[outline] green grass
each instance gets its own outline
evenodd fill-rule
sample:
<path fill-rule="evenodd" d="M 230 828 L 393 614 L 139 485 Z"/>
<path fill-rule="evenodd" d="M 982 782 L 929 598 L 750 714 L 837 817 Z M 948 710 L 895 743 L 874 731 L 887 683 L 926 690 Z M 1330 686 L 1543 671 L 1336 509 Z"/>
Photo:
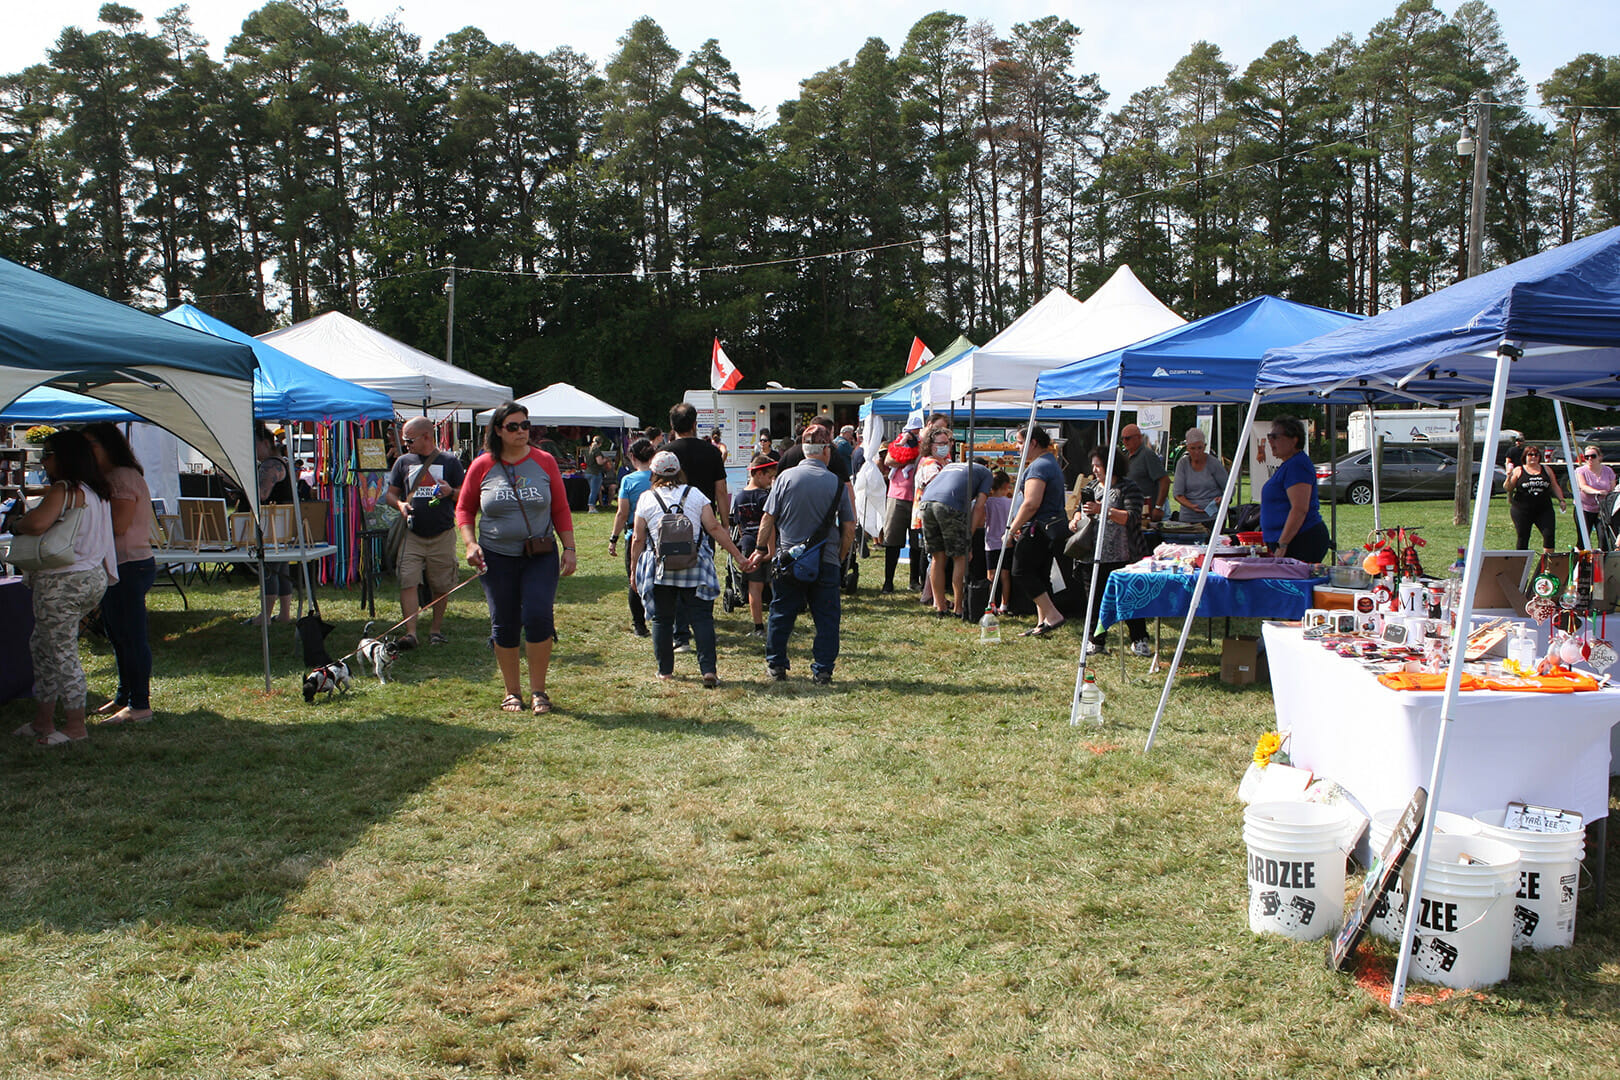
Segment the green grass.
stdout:
<path fill-rule="evenodd" d="M 136 730 L 93 731 L 90 746 L 49 752 L 7 739 L 0 753 L 0 1077 L 1033 1077 L 1614 1076 L 1620 1069 L 1620 903 L 1595 911 L 1585 895 L 1574 949 L 1515 959 L 1509 984 L 1392 1014 L 1350 978 L 1326 971 L 1320 947 L 1249 935 L 1236 786 L 1256 736 L 1274 721 L 1268 692 L 1219 684 L 1217 648 L 1198 635 L 1155 753 L 1139 752 L 1162 683 L 1139 661 L 1098 665 L 1110 727 L 1076 731 L 1065 722 L 1079 635 L 980 646 L 975 630 L 923 617 L 911 596 L 876 596 L 877 559 L 847 612 L 836 686 L 808 685 L 806 626 L 795 640 L 793 681 L 769 686 L 743 614 L 720 617 L 722 690 L 703 692 L 690 656 L 678 657 L 679 684 L 657 686 L 649 644 L 628 634 L 620 566 L 605 555 L 605 516 L 580 518 L 582 573 L 562 585 L 552 718 L 504 715 L 476 585 L 453 602 L 450 645 L 406 654 L 388 688 L 363 680 L 348 697 L 306 707 L 291 634 L 276 631 L 274 694 L 264 695 L 257 634 L 236 624 L 256 604 L 252 590 L 221 586 L 194 589 L 189 613 L 169 591 L 154 593 L 158 721 Z M 346 650 L 362 625 L 353 594 L 322 593 Z M 1433 504 L 1395 504 L 1386 517 L 1431 525 L 1450 512 Z M 111 690 L 107 649 L 85 646 L 94 690 Z M 0 725 L 27 719 L 30 702 L 0 706 Z"/>

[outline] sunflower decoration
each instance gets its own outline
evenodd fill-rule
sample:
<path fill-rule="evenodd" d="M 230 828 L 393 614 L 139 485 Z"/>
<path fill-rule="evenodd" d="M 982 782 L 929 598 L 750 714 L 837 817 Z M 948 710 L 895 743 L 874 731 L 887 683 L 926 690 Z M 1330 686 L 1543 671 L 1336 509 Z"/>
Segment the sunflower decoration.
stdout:
<path fill-rule="evenodd" d="M 1264 769 L 1281 751 L 1284 740 L 1276 731 L 1268 731 L 1260 737 L 1253 754 L 1253 762 Z"/>

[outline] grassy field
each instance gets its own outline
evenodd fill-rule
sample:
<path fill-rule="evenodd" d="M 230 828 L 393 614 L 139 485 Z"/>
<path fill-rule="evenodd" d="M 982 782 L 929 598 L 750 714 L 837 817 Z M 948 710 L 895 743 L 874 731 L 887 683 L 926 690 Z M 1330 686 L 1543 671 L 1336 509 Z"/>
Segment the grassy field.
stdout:
<path fill-rule="evenodd" d="M 1198 633 L 1157 749 L 1139 752 L 1161 684 L 1142 660 L 1099 665 L 1108 727 L 1081 731 L 1065 723 L 1079 633 L 981 646 L 973 629 L 921 616 L 911 595 L 876 596 L 877 560 L 845 613 L 844 653 L 831 689 L 808 683 L 807 630 L 796 639 L 792 680 L 768 685 L 742 615 L 720 617 L 722 690 L 701 690 L 692 656 L 677 657 L 681 682 L 657 686 L 649 644 L 629 635 L 620 566 L 605 555 L 605 516 L 580 518 L 582 572 L 562 585 L 552 718 L 504 714 L 476 586 L 456 598 L 449 645 L 406 654 L 387 688 L 363 681 L 348 697 L 306 707 L 291 634 L 277 629 L 274 693 L 264 694 L 250 589 L 196 588 L 186 613 L 172 592 L 154 593 L 158 720 L 135 730 L 93 731 L 89 746 L 49 752 L 8 738 L 0 753 L 0 1077 L 1019 1077 L 1612 1077 L 1620 1072 L 1620 902 L 1595 911 L 1586 892 L 1574 949 L 1514 958 L 1512 981 L 1480 994 L 1423 997 L 1396 1015 L 1376 999 L 1393 955 L 1381 945 L 1356 978 L 1327 972 L 1320 947 L 1249 934 L 1236 786 L 1257 736 L 1274 722 L 1269 692 L 1220 684 L 1217 650 Z M 1404 503 L 1385 519 L 1432 527 L 1433 551 L 1448 552 L 1449 508 Z M 323 594 L 346 650 L 362 625 L 353 594 Z M 85 646 L 94 691 L 113 689 L 105 645 Z M 30 715 L 28 701 L 0 707 L 8 731 Z"/>

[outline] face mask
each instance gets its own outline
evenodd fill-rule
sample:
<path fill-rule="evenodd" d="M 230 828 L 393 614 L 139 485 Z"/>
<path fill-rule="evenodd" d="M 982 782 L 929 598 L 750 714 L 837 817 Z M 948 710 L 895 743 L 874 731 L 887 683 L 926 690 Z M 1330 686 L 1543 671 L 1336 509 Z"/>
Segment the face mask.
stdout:
<path fill-rule="evenodd" d="M 802 451 L 806 457 L 815 456 L 827 444 L 815 443 L 802 443 Z"/>
<path fill-rule="evenodd" d="M 935 457 L 940 458 L 948 458 L 950 454 L 950 447 L 947 445 L 936 445 L 933 452 Z"/>

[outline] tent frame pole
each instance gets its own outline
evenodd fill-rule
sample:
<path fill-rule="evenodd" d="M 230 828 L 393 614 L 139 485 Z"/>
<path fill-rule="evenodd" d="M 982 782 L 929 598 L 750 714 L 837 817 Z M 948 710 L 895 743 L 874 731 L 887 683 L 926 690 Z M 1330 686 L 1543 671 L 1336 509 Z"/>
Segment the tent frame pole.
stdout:
<path fill-rule="evenodd" d="M 1093 630 L 1092 623 L 1096 613 L 1098 587 L 1104 538 L 1109 523 L 1108 516 L 1116 507 L 1112 505 L 1114 468 L 1125 391 L 1122 380 L 1117 389 L 1106 443 L 1104 489 L 1087 598 L 1086 612 L 1082 626 L 1080 655 L 1071 702 L 1069 721 L 1072 726 L 1079 723 L 1080 699 L 1087 667 L 1089 647 Z"/>
<path fill-rule="evenodd" d="M 1143 749 L 1144 754 L 1150 752 L 1166 708 L 1212 565 L 1217 540 L 1225 523 L 1237 484 L 1239 469 L 1235 467 L 1230 470 L 1216 517 L 1212 523 L 1205 553 L 1198 571 L 1187 615 L 1183 621 L 1175 652 L 1170 664 L 1161 697 Z M 1249 447 L 1255 417 L 1262 397 L 1257 390 L 1252 396 L 1239 437 L 1238 446 Z"/>
<path fill-rule="evenodd" d="M 1014 508 L 1012 513 L 1016 513 L 1017 501 L 1022 498 L 1022 488 L 1028 465 L 1029 453 L 1029 440 L 1026 433 L 1023 450 L 1020 455 L 1014 486 Z M 1011 544 L 1011 537 L 1004 537 L 1003 547 L 999 551 L 988 604 L 994 606 L 996 599 L 996 591 L 1000 585 L 1002 572 Z M 1032 401 L 1029 420 L 1026 432 L 1032 430 L 1035 425 L 1038 409 L 1038 402 Z"/>
<path fill-rule="evenodd" d="M 1445 681 L 1441 717 L 1424 816 L 1414 856 L 1410 890 L 1390 998 L 1391 1009 L 1399 1010 L 1403 1005 L 1419 911 L 1423 885 L 1429 861 L 1431 841 L 1441 802 L 1440 794 L 1449 743 L 1449 732 L 1456 715 L 1469 633 L 1480 574 L 1493 478 L 1491 471 L 1482 467 L 1477 485 L 1461 594 L 1452 637 L 1450 662 Z M 1498 348 L 1485 445 L 1494 449 L 1499 438 L 1511 361 L 1523 352 L 1505 342 Z"/>
<path fill-rule="evenodd" d="M 1368 429 L 1368 444 L 1370 455 L 1370 469 L 1373 497 L 1373 532 L 1381 532 L 1381 479 L 1383 443 L 1378 431 L 1371 392 L 1364 395 Z"/>
<path fill-rule="evenodd" d="M 1567 493 L 1572 506 L 1582 550 L 1592 550 L 1588 525 L 1580 504 L 1579 484 L 1576 475 L 1577 461 L 1561 402 L 1554 396 L 1553 406 L 1561 443 L 1566 462 L 1569 485 Z M 1493 473 L 1495 460 L 1493 445 L 1490 466 Z M 1485 465 L 1481 464 L 1482 472 L 1486 471 Z"/>

